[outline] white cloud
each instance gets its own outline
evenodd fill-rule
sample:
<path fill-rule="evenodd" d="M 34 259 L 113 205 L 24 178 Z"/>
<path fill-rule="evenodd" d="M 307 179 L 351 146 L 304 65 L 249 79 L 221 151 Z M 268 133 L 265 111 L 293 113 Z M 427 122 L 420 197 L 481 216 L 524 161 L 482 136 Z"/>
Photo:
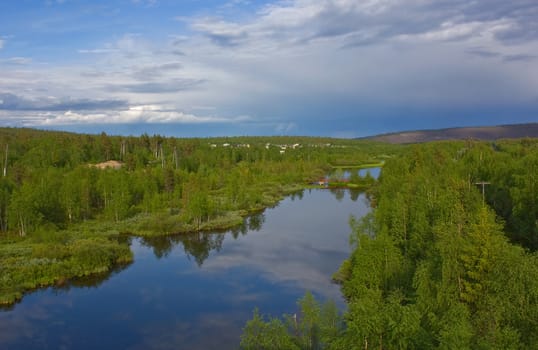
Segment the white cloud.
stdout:
<path fill-rule="evenodd" d="M 62 114 L 57 114 L 50 112 L 40 114 L 29 121 L 24 122 L 28 126 L 47 126 L 60 125 L 83 124 L 105 124 L 148 123 L 156 124 L 163 123 L 195 124 L 214 123 L 229 123 L 244 122 L 250 120 L 250 117 L 242 116 L 229 118 L 208 116 L 198 116 L 191 114 L 180 112 L 175 109 L 166 108 L 156 105 L 141 105 L 137 106 L 132 106 L 125 110 L 118 111 L 96 112 L 88 113 L 67 111 Z"/>
<path fill-rule="evenodd" d="M 450 41 L 465 40 L 475 38 L 479 38 L 482 40 L 493 40 L 496 33 L 510 30 L 514 25 L 512 21 L 505 19 L 481 22 L 477 21 L 461 23 L 457 23 L 450 21 L 441 23 L 439 27 L 430 31 L 414 35 L 402 35 L 397 37 L 398 39 L 411 40 L 442 41 Z"/>
<path fill-rule="evenodd" d="M 139 53 L 143 53 L 149 50 L 151 46 L 151 43 L 145 40 L 142 34 L 138 33 L 127 33 L 113 41 L 107 42 L 101 47 L 97 47 L 89 49 L 85 48 L 76 50 L 80 54 L 92 54 L 105 56 L 108 55 L 115 58 L 118 55 L 122 55 L 126 57 L 136 57 Z"/>
<path fill-rule="evenodd" d="M 32 59 L 27 57 L 13 57 L 1 60 L 0 59 L 0 63 L 12 64 L 17 65 L 27 65 L 31 63 L 32 61 Z"/>
<path fill-rule="evenodd" d="M 133 4 L 146 6 L 149 7 L 156 5 L 159 2 L 156 0 L 131 0 Z"/>
<path fill-rule="evenodd" d="M 0 49 L 2 49 L 4 45 L 4 40 L 0 38 Z"/>
<path fill-rule="evenodd" d="M 498 0 L 453 0 L 449 7 L 429 0 L 286 0 L 263 6 L 249 16 L 208 16 L 206 11 L 198 17 L 180 17 L 190 30 L 182 31 L 182 26 L 164 33 L 160 40 L 148 29 L 149 34 L 133 33 L 103 40 L 101 45 L 80 48 L 74 60 L 65 59 L 61 64 L 43 64 L 13 57 L 13 62 L 0 61 L 0 93 L 11 93 L 33 101 L 41 101 L 51 95 L 58 101 L 124 101 L 125 105 L 112 111 L 94 107 L 91 113 L 83 108 L 68 107 L 29 121 L 34 124 L 45 121 L 51 125 L 66 123 L 101 123 L 144 122 L 215 123 L 241 121 L 241 118 L 225 118 L 217 116 L 253 115 L 258 125 L 267 125 L 272 132 L 301 132 L 305 124 L 315 125 L 315 118 L 323 118 L 323 122 L 339 117 L 343 110 L 352 118 L 377 118 L 366 108 L 374 106 L 389 107 L 395 110 L 402 106 L 414 108 L 503 104 L 521 104 L 535 101 L 538 85 L 537 66 L 538 48 L 532 27 L 536 23 L 510 8 L 526 2 L 529 14 L 534 0 L 516 0 L 509 2 Z M 154 3 L 140 0 L 139 6 Z"/>
<path fill-rule="evenodd" d="M 99 49 L 79 49 L 77 52 L 81 54 L 106 54 L 116 52 L 119 50 L 107 48 L 101 48 Z"/>
<path fill-rule="evenodd" d="M 49 6 L 56 5 L 61 5 L 67 2 L 65 1 L 67 0 L 46 0 L 45 4 Z"/>

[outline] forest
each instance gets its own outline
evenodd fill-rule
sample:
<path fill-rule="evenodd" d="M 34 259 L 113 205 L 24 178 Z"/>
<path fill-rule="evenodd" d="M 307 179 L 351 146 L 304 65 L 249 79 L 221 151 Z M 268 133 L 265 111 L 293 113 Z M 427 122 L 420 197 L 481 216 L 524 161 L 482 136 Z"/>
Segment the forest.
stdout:
<path fill-rule="evenodd" d="M 298 303 L 298 312 L 293 315 L 265 315 L 257 309 L 245 326 L 241 342 L 242 349 L 534 349 L 538 348 L 538 180 L 538 139 L 521 139 L 492 142 L 467 141 L 435 142 L 407 147 L 402 155 L 387 160 L 379 179 L 372 190 L 371 201 L 373 211 L 362 220 L 351 219 L 352 234 L 350 240 L 353 250 L 332 278 L 340 284 L 347 303 L 346 311 L 341 315 L 330 301 L 322 303 L 308 293 Z"/>
<path fill-rule="evenodd" d="M 505 140 L 485 142 L 470 140 L 397 146 L 366 141 L 303 137 L 169 138 L 157 135 L 134 137 L 77 134 L 26 129 L 1 128 L 0 133 L 0 304 L 10 305 L 22 298 L 25 292 L 44 286 L 64 284 L 79 277 L 102 274 L 133 259 L 126 236 L 140 236 L 149 241 L 170 235 L 179 240 L 182 232 L 211 231 L 244 225 L 244 218 L 276 203 L 284 197 L 328 177 L 340 185 L 366 190 L 373 210 L 363 220 L 350 219 L 352 252 L 332 278 L 339 284 L 348 306 L 342 315 L 332 301 L 318 301 L 310 292 L 298 301 L 298 312 L 292 315 L 264 315 L 262 310 L 254 310 L 253 318 L 246 323 L 240 346 L 248 349 L 538 349 L 538 177 L 538 139 Z M 344 168 L 383 163 L 380 179 L 352 177 L 341 182 L 338 178 Z M 192 250 L 199 249 L 199 242 L 192 241 Z"/>
<path fill-rule="evenodd" d="M 169 138 L 155 135 L 130 136 L 90 135 L 16 128 L 0 128 L 0 267 L 0 304 L 9 305 L 22 298 L 24 292 L 43 286 L 63 284 L 73 278 L 103 273 L 117 266 L 130 263 L 133 257 L 125 236 L 134 235 L 147 238 L 198 231 L 215 231 L 242 225 L 245 217 L 275 204 L 285 196 L 308 186 L 335 171 L 342 174 L 342 167 L 383 162 L 401 151 L 399 147 L 366 141 L 302 137 Z M 355 177 L 340 185 L 366 189 L 374 179 Z"/>

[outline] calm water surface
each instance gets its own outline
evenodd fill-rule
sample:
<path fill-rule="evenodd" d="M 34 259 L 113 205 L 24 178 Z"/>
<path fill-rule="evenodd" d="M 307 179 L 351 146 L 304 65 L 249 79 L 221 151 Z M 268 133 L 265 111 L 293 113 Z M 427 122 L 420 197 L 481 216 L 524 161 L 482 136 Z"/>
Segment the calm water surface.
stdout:
<path fill-rule="evenodd" d="M 79 281 L 69 287 L 43 289 L 26 295 L 21 302 L 9 310 L 0 310 L 0 349 L 237 349 L 242 328 L 256 306 L 264 313 L 277 316 L 296 311 L 296 302 L 308 289 L 321 299 L 334 299 L 340 307 L 344 307 L 338 287 L 331 283 L 331 276 L 350 252 L 348 241 L 350 230 L 348 224 L 350 214 L 360 218 L 370 210 L 364 196 L 344 190 L 310 190 L 284 200 L 276 207 L 247 219 L 242 227 L 225 233 L 208 233 L 176 236 L 150 240 L 135 238 L 130 241 L 135 261 L 129 266 L 93 280 Z"/>

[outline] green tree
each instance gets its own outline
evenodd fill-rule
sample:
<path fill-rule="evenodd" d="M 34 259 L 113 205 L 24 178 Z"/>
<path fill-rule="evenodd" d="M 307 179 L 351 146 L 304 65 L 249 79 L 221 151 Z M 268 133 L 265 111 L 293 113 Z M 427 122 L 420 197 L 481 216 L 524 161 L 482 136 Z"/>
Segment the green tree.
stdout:
<path fill-rule="evenodd" d="M 275 318 L 271 318 L 267 321 L 259 313 L 258 309 L 254 310 L 253 318 L 247 322 L 242 334 L 241 339 L 240 348 L 246 350 L 276 350 L 287 349 L 291 350 L 296 349 L 302 349 L 294 343 L 292 338 L 289 334 L 287 329 L 283 322 Z"/>

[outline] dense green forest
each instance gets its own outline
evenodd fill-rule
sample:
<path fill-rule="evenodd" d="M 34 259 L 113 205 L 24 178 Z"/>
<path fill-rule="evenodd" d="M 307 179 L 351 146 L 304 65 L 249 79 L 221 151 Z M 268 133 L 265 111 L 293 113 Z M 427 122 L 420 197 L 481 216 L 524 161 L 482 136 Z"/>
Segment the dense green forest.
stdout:
<path fill-rule="evenodd" d="M 373 212 L 362 220 L 351 220 L 353 252 L 334 275 L 349 306 L 342 316 L 332 302 L 320 303 L 308 292 L 298 303 L 299 313 L 282 317 L 266 317 L 257 310 L 246 326 L 241 345 L 245 349 L 389 349 L 401 348 L 478 349 L 524 349 L 538 347 L 538 177 L 538 141 L 534 139 L 509 140 L 492 143 L 473 141 L 442 142 L 408 146 L 394 146 L 363 141 L 300 137 L 252 137 L 197 139 L 180 139 L 158 136 L 122 137 L 0 128 L 0 303 L 9 304 L 21 298 L 24 292 L 43 285 L 60 284 L 74 277 L 100 274 L 133 260 L 126 235 L 139 235 L 150 241 L 158 236 L 195 231 L 223 229 L 243 224 L 244 217 L 278 202 L 281 198 L 330 174 L 337 184 L 368 189 Z M 339 183 L 341 168 L 383 162 L 385 166 L 378 181 L 355 177 Z M 193 251 L 200 245 L 192 241 Z"/>
<path fill-rule="evenodd" d="M 538 349 L 538 176 L 538 139 L 523 139 L 492 143 L 468 141 L 430 143 L 409 147 L 402 156 L 387 160 L 371 200 L 373 211 L 361 221 L 352 220 L 351 255 L 333 277 L 339 283 L 348 305 L 344 315 L 339 315 L 330 303 L 322 305 L 309 294 L 299 301 L 299 314 L 282 318 L 262 316 L 258 310 L 245 327 L 240 347 L 248 349 Z"/>
<path fill-rule="evenodd" d="M 398 147 L 364 141 L 301 137 L 249 137 L 193 139 L 166 138 L 158 135 L 134 137 L 77 134 L 27 129 L 0 128 L 0 304 L 9 304 L 22 297 L 24 291 L 41 286 L 63 283 L 70 278 L 104 272 L 119 264 L 129 263 L 133 259 L 128 244 L 120 235 L 127 234 L 149 237 L 195 231 L 223 229 L 242 224 L 245 216 L 277 203 L 283 196 L 306 187 L 333 171 L 333 167 L 353 166 L 384 161 L 400 151 Z M 353 176 L 344 185 L 362 188 L 367 187 L 372 180 Z"/>

